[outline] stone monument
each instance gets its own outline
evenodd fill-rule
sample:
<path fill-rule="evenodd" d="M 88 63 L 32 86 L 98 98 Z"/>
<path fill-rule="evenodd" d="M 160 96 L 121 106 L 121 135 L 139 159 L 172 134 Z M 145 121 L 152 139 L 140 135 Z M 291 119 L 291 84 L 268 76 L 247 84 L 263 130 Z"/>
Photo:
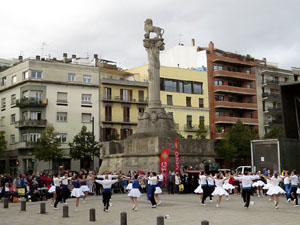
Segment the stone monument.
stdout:
<path fill-rule="evenodd" d="M 149 82 L 148 95 L 148 106 L 145 111 L 146 112 L 140 114 L 138 118 L 138 123 L 135 135 L 130 138 L 145 137 L 153 136 L 168 137 L 177 137 L 175 126 L 172 113 L 166 113 L 165 109 L 162 107 L 160 97 L 160 61 L 159 57 L 160 51 L 164 51 L 164 40 L 162 37 L 164 31 L 162 28 L 153 26 L 153 23 L 151 19 L 146 19 L 144 28 L 145 32 L 143 44 L 147 52 L 149 64 L 148 73 Z M 156 34 L 156 36 L 152 38 L 149 36 L 152 32 Z"/>

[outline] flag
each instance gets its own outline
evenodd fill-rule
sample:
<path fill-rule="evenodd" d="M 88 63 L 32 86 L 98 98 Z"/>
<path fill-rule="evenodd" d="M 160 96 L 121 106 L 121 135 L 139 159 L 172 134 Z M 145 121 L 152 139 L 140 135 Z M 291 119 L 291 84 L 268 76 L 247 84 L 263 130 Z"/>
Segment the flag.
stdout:
<path fill-rule="evenodd" d="M 178 143 L 178 139 L 176 138 L 174 142 L 175 159 L 175 172 L 178 173 L 179 173 L 180 169 L 179 160 Z"/>
<path fill-rule="evenodd" d="M 169 156 L 169 150 L 171 149 L 167 148 L 166 148 L 161 151 L 160 160 L 160 172 L 163 176 L 164 178 L 162 183 L 164 184 L 166 183 L 167 171 Z"/>

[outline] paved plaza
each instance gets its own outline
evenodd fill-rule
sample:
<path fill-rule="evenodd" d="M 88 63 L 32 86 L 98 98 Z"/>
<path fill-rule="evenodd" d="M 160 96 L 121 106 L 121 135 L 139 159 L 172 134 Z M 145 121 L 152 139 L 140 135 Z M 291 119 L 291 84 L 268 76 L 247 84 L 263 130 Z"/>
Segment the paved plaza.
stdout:
<path fill-rule="evenodd" d="M 162 216 L 169 215 L 170 219 L 165 220 L 165 224 L 180 225 L 191 225 L 200 224 L 202 220 L 208 220 L 211 225 L 270 225 L 276 225 L 280 224 L 291 225 L 299 224 L 300 218 L 300 207 L 294 208 L 291 203 L 286 203 L 282 196 L 278 211 L 274 209 L 273 203 L 269 201 L 267 197 L 260 198 L 254 197 L 255 205 L 251 205 L 249 209 L 244 209 L 240 195 L 231 196 L 229 201 L 223 201 L 220 208 L 216 208 L 216 198 L 213 203 L 207 202 L 207 206 L 201 206 L 199 200 L 199 196 L 191 194 L 185 195 L 161 195 L 163 204 L 154 210 L 146 200 L 146 196 L 140 197 L 140 203 L 138 213 L 131 210 L 132 205 L 127 195 L 114 194 L 111 210 L 108 213 L 102 212 L 101 197 L 89 197 L 85 203 L 80 202 L 79 211 L 74 211 L 75 199 L 69 199 L 69 218 L 62 218 L 62 205 L 59 205 L 59 210 L 55 210 L 47 203 L 47 214 L 43 215 L 39 214 L 40 202 L 27 203 L 27 212 L 20 212 L 20 203 L 10 204 L 8 209 L 3 209 L 3 202 L 1 202 L 0 215 L 0 224 L 3 225 L 44 225 L 49 224 L 53 225 L 60 224 L 84 225 L 91 224 L 99 224 L 120 225 L 120 212 L 127 212 L 128 225 L 156 225 L 156 217 L 162 215 Z M 89 208 L 96 208 L 96 222 L 89 222 Z"/>

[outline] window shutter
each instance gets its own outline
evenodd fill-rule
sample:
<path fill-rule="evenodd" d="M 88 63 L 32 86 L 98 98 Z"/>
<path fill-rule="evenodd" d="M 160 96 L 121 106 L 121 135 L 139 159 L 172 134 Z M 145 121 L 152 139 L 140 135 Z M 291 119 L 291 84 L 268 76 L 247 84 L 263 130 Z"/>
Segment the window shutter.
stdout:
<path fill-rule="evenodd" d="M 129 100 L 132 101 L 132 90 L 129 90 Z"/>
<path fill-rule="evenodd" d="M 123 89 L 120 89 L 120 100 L 123 100 Z"/>

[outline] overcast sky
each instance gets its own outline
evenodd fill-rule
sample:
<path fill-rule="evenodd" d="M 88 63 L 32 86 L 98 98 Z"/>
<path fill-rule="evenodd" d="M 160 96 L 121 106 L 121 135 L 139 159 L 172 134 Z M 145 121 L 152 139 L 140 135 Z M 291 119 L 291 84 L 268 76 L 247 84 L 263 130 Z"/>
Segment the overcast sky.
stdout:
<path fill-rule="evenodd" d="M 182 44 L 191 45 L 191 39 L 195 37 L 197 46 L 207 46 L 210 40 L 215 43 L 215 47 L 226 51 L 237 52 L 241 54 L 249 54 L 258 59 L 266 57 L 268 61 L 277 62 L 281 68 L 300 67 L 300 0 L 160 0 L 56 0 L 18 0 L 2 0 L 0 6 L 0 58 L 15 58 L 21 53 L 25 57 L 32 57 L 42 54 L 42 43 L 45 42 L 44 53 L 53 57 L 61 58 L 64 52 L 82 57 L 91 56 L 95 53 L 99 54 L 103 58 L 117 62 L 122 68 L 129 68 L 142 65 L 148 62 L 142 43 L 144 31 L 143 27 L 145 18 L 152 18 L 155 25 L 165 29 L 165 41 L 167 49 L 178 44 L 181 35 Z"/>

